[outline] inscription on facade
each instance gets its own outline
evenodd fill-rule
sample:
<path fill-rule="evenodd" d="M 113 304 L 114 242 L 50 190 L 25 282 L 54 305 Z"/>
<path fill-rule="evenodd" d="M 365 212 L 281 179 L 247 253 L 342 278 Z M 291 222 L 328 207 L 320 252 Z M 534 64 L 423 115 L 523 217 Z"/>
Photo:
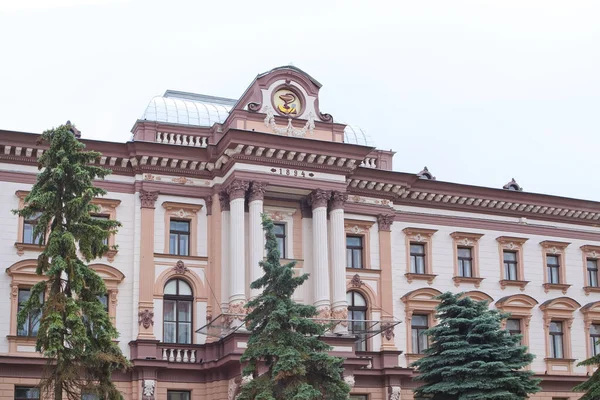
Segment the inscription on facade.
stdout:
<path fill-rule="evenodd" d="M 288 176 L 303 177 L 314 177 L 314 173 L 296 169 L 282 168 L 271 168 L 270 171 L 275 174 Z"/>

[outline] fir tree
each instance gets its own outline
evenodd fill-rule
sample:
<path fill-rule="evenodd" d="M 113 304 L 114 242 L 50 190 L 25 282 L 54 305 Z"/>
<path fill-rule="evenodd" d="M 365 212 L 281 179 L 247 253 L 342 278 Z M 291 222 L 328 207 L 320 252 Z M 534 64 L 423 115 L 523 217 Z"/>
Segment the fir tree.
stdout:
<path fill-rule="evenodd" d="M 425 333 L 430 338 L 430 346 L 425 352 L 425 356 L 410 365 L 417 368 L 418 376 L 414 379 L 425 383 L 415 391 L 415 395 L 439 400 L 518 400 L 527 398 L 529 394 L 539 391 L 539 379 L 532 378 L 533 372 L 522 369 L 533 361 L 534 356 L 527 352 L 527 347 L 520 345 L 521 335 L 512 336 L 505 330 L 501 328 L 501 322 L 509 316 L 496 310 L 490 310 L 486 301 L 476 302 L 467 297 L 461 298 L 461 294 L 444 293 L 438 297 L 440 303 L 437 308 L 438 325 L 429 329 Z"/>
<path fill-rule="evenodd" d="M 39 159 L 37 181 L 25 199 L 26 206 L 21 210 L 12 211 L 26 219 L 38 215 L 38 222 L 34 229 L 34 236 L 40 245 L 45 243 L 45 247 L 39 256 L 36 273 L 46 278 L 32 287 L 30 297 L 18 315 L 18 324 L 22 327 L 29 314 L 41 314 L 37 336 L 36 349 L 48 358 L 48 365 L 40 385 L 44 397 L 62 400 L 64 394 L 69 399 L 80 399 L 82 392 L 94 393 L 105 399 L 122 399 L 121 395 L 112 382 L 111 375 L 114 370 L 127 368 L 129 363 L 113 340 L 118 334 L 99 298 L 107 293 L 102 278 L 85 264 L 107 252 L 108 246 L 103 242 L 121 225 L 115 220 L 94 219 L 91 214 L 100 210 L 90 202 L 95 198 L 107 194 L 104 190 L 93 186 L 93 179 L 106 177 L 112 171 L 89 164 L 100 156 L 98 152 L 84 151 L 85 146 L 74 136 L 75 128 L 68 123 L 57 128 L 46 131 L 40 136 L 38 143 L 48 143 L 49 147 Z M 41 304 L 40 299 L 45 296 L 46 300 Z M 79 251 L 84 261 L 77 256 Z"/>
<path fill-rule="evenodd" d="M 593 400 L 600 399 L 600 353 L 583 361 L 578 364 L 578 366 L 590 366 L 597 367 L 596 371 L 590 376 L 588 380 L 574 387 L 573 391 L 584 392 L 586 393 L 579 400 Z"/>
<path fill-rule="evenodd" d="M 243 371 L 243 376 L 253 378 L 243 386 L 238 400 L 300 400 L 323 399 L 338 400 L 347 399 L 350 389 L 343 379 L 342 359 L 326 354 L 332 348 L 318 338 L 326 332 L 327 327 L 312 320 L 317 314 L 315 306 L 299 304 L 291 299 L 294 290 L 308 279 L 308 274 L 294 276 L 293 268 L 296 262 L 281 266 L 277 242 L 273 232 L 274 226 L 272 221 L 263 214 L 263 228 L 266 232 L 267 259 L 259 264 L 264 269 L 264 275 L 251 284 L 252 289 L 264 289 L 256 298 L 248 302 L 247 307 L 250 311 L 246 319 L 246 326 L 251 333 L 246 350 L 241 359 L 242 363 L 247 363 Z M 259 365 L 264 365 L 265 373 L 259 373 Z"/>

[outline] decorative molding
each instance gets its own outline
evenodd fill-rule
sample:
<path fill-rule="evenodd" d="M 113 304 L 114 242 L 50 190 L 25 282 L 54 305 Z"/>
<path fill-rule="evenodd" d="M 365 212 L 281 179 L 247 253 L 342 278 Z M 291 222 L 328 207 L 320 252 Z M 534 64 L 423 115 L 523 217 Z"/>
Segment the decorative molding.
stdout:
<path fill-rule="evenodd" d="M 459 287 L 461 283 L 465 283 L 474 284 L 475 288 L 479 288 L 481 283 L 484 279 L 485 278 L 477 277 L 469 277 L 455 276 L 451 279 L 453 279 L 455 287 Z"/>
<path fill-rule="evenodd" d="M 249 102 L 247 105 L 247 109 L 251 112 L 259 112 L 262 106 L 261 103 L 255 102 Z"/>
<path fill-rule="evenodd" d="M 244 180 L 234 179 L 229 185 L 226 189 L 230 201 L 241 198 L 245 198 L 245 194 L 249 187 L 249 182 Z"/>
<path fill-rule="evenodd" d="M 266 187 L 269 185 L 265 182 L 253 181 L 251 184 L 250 188 L 249 201 L 250 202 L 258 200 L 264 200 L 264 195 L 266 191 Z"/>
<path fill-rule="evenodd" d="M 149 329 L 150 327 L 154 325 L 154 320 L 153 322 L 154 312 L 147 309 L 144 310 L 139 312 L 138 315 L 138 324 L 143 326 L 145 329 Z"/>
<path fill-rule="evenodd" d="M 156 381 L 152 380 L 144 379 L 142 382 L 142 400 L 154 400 L 155 398 L 155 385 Z"/>
<path fill-rule="evenodd" d="M 182 260 L 178 260 L 173 268 L 173 271 L 177 274 L 185 274 L 188 270 L 188 268 L 187 268 Z"/>
<path fill-rule="evenodd" d="M 174 202 L 163 202 L 162 207 L 171 215 L 180 218 L 190 218 L 199 211 L 203 206 L 199 204 L 194 204 Z"/>
<path fill-rule="evenodd" d="M 529 282 L 530 281 L 518 280 L 513 280 L 503 279 L 499 281 L 502 290 L 506 289 L 506 287 L 519 287 L 521 291 L 525 291 L 525 287 Z"/>
<path fill-rule="evenodd" d="M 320 189 L 316 189 L 308 195 L 308 201 L 310 206 L 311 204 L 313 211 L 317 208 L 323 207 L 327 207 L 328 200 L 331 198 L 331 193 L 332 192 Z"/>
<path fill-rule="evenodd" d="M 543 284 L 544 290 L 544 292 L 547 293 L 551 290 L 561 290 L 563 294 L 566 294 L 570 286 L 573 286 L 569 284 L 561 284 L 545 283 Z"/>
<path fill-rule="evenodd" d="M 361 280 L 361 279 L 359 274 L 355 274 L 350 281 L 351 286 L 357 288 L 359 288 L 366 284 Z"/>
<path fill-rule="evenodd" d="M 139 195 L 141 202 L 141 208 L 155 208 L 155 203 L 158 197 L 159 193 L 158 191 L 148 191 L 141 189 L 139 193 Z"/>
<path fill-rule="evenodd" d="M 379 231 L 384 231 L 389 232 L 391 231 L 391 227 L 395 219 L 395 215 L 393 214 L 378 214 L 377 219 Z"/>
<path fill-rule="evenodd" d="M 413 280 L 426 280 L 429 285 L 433 284 L 433 280 L 438 276 L 434 274 L 429 274 L 409 273 L 405 273 L 405 276 L 409 284 L 413 282 Z"/>
<path fill-rule="evenodd" d="M 348 194 L 337 191 L 333 191 L 331 195 L 331 210 L 344 209 L 345 204 L 348 199 Z"/>

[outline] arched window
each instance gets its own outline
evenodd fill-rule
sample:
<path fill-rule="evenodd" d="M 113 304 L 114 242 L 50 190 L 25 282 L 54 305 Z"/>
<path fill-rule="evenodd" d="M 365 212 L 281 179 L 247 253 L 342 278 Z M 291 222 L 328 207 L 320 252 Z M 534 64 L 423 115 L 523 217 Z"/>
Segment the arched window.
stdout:
<path fill-rule="evenodd" d="M 174 279 L 167 282 L 164 289 L 163 336 L 163 341 L 167 343 L 191 344 L 192 334 L 193 293 L 188 283 L 180 279 Z"/>
<path fill-rule="evenodd" d="M 367 346 L 366 340 L 367 338 L 367 308 L 368 308 L 366 299 L 359 293 L 355 291 L 349 291 L 347 294 L 349 329 L 350 333 L 357 335 L 356 351 L 367 351 Z"/>

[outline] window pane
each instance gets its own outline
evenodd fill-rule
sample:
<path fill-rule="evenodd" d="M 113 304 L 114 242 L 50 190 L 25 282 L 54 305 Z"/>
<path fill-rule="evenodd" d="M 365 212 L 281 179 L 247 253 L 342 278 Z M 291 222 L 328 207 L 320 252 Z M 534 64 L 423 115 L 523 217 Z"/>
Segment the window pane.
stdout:
<path fill-rule="evenodd" d="M 589 270 L 589 276 L 588 278 L 589 282 L 589 286 L 596 287 L 598 287 L 598 272 L 593 270 Z"/>
<path fill-rule="evenodd" d="M 520 332 L 520 320 L 516 319 L 508 319 L 506 322 L 506 329 L 510 331 L 516 331 Z"/>
<path fill-rule="evenodd" d="M 171 280 L 165 285 L 164 294 L 168 294 L 173 295 L 177 294 L 177 280 Z"/>
<path fill-rule="evenodd" d="M 190 400 L 190 392 L 188 391 L 168 391 L 167 394 L 167 400 Z"/>
<path fill-rule="evenodd" d="M 185 234 L 180 234 L 179 237 L 179 255 L 187 256 L 188 255 L 189 243 L 189 235 Z"/>
<path fill-rule="evenodd" d="M 347 263 L 347 268 L 352 268 L 352 251 L 351 249 L 347 249 L 346 259 Z"/>
<path fill-rule="evenodd" d="M 277 235 L 284 235 L 285 233 L 285 225 L 283 224 L 274 224 L 274 233 Z"/>
<path fill-rule="evenodd" d="M 516 261 L 516 252 L 514 252 L 504 251 L 504 260 L 507 261 Z"/>
<path fill-rule="evenodd" d="M 167 343 L 174 343 L 176 342 L 175 338 L 176 334 L 176 323 L 174 322 L 166 322 L 165 320 L 164 325 L 164 342 Z"/>
<path fill-rule="evenodd" d="M 15 399 L 39 399 L 40 397 L 40 393 L 39 388 L 23 387 L 15 387 Z"/>
<path fill-rule="evenodd" d="M 366 301 L 362 295 L 360 293 L 356 292 L 351 292 L 353 293 L 354 301 L 353 305 L 356 306 L 366 306 Z"/>
<path fill-rule="evenodd" d="M 600 335 L 600 325 L 596 324 L 592 324 L 590 327 L 590 334 L 596 335 Z"/>
<path fill-rule="evenodd" d="M 547 255 L 547 264 L 550 265 L 558 265 L 559 263 L 558 256 L 551 255 Z"/>
<path fill-rule="evenodd" d="M 176 319 L 176 301 L 172 300 L 165 300 L 164 303 L 164 320 L 167 321 L 175 321 Z"/>
<path fill-rule="evenodd" d="M 192 311 L 192 303 L 188 301 L 179 301 L 177 305 L 178 311 L 178 320 L 181 322 L 189 322 L 191 321 Z"/>
<path fill-rule="evenodd" d="M 562 335 L 554 335 L 553 338 L 553 350 L 552 354 L 553 358 L 563 358 L 563 350 Z"/>
<path fill-rule="evenodd" d="M 26 222 L 24 223 L 23 236 L 23 243 L 29 244 L 33 244 L 34 243 L 34 239 L 33 235 L 34 225 Z"/>
<path fill-rule="evenodd" d="M 549 267 L 548 270 L 549 278 L 549 282 L 555 284 L 561 283 L 560 282 L 559 273 L 559 269 L 555 267 Z"/>
<path fill-rule="evenodd" d="M 412 327 L 413 326 L 426 327 L 428 326 L 428 316 L 426 315 L 413 315 L 411 322 Z"/>
<path fill-rule="evenodd" d="M 178 254 L 177 245 L 177 234 L 170 234 L 169 241 L 169 254 Z"/>
<path fill-rule="evenodd" d="M 282 237 L 277 237 L 276 239 L 277 243 L 277 247 L 281 258 L 285 258 L 284 245 L 284 238 Z"/>
<path fill-rule="evenodd" d="M 363 238 L 350 236 L 346 238 L 347 246 L 357 247 L 361 247 L 362 245 L 362 239 Z"/>
<path fill-rule="evenodd" d="M 562 322 L 558 322 L 552 321 L 550 324 L 550 332 L 557 333 L 562 333 Z"/>
<path fill-rule="evenodd" d="M 416 268 L 415 272 L 419 274 L 424 274 L 425 272 L 425 262 L 424 257 L 420 256 L 417 256 L 415 260 L 416 262 Z"/>
<path fill-rule="evenodd" d="M 471 261 L 469 260 L 461 260 L 462 262 L 463 270 L 462 272 L 464 277 L 471 277 L 472 275 L 472 270 Z"/>
<path fill-rule="evenodd" d="M 428 339 L 426 335 L 424 333 L 423 335 L 423 330 L 419 330 L 419 334 L 418 339 L 419 340 L 420 352 L 423 353 L 428 347 Z"/>
<path fill-rule="evenodd" d="M 192 291 L 190 286 L 184 281 L 182 280 L 178 280 L 179 287 L 179 291 L 178 294 L 181 295 L 192 295 Z"/>
<path fill-rule="evenodd" d="M 458 256 L 462 258 L 471 258 L 471 249 L 469 248 L 458 248 Z"/>
<path fill-rule="evenodd" d="M 411 244 L 410 246 L 410 250 L 411 254 L 424 254 L 424 245 L 418 244 Z"/>
<path fill-rule="evenodd" d="M 81 395 L 81 400 L 100 400 L 100 398 L 98 395 L 89 393 L 85 393 Z"/>
<path fill-rule="evenodd" d="M 412 352 L 416 354 L 419 353 L 419 333 L 418 329 L 411 329 L 411 330 Z"/>
<path fill-rule="evenodd" d="M 356 249 L 352 251 L 353 257 L 353 267 L 356 268 L 362 268 L 362 253 L 360 250 Z"/>
<path fill-rule="evenodd" d="M 191 323 L 187 322 L 180 322 L 178 328 L 179 326 L 179 334 L 177 343 L 183 344 L 187 344 L 191 343 Z"/>

